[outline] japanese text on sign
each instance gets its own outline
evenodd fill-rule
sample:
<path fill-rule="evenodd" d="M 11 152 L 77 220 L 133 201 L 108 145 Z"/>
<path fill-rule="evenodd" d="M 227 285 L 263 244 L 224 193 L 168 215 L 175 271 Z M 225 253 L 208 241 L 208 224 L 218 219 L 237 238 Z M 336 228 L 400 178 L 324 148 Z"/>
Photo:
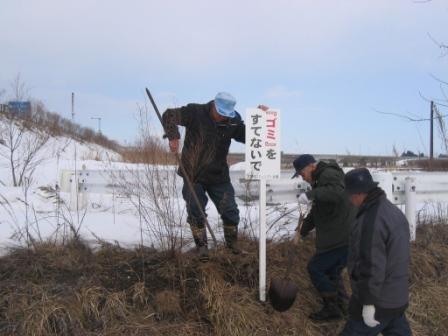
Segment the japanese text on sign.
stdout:
<path fill-rule="evenodd" d="M 246 132 L 246 177 L 257 179 L 263 178 L 268 179 L 275 179 L 280 177 L 280 162 L 281 158 L 280 147 L 280 134 L 279 121 L 280 114 L 278 110 L 273 110 L 263 111 L 259 109 L 247 109 Z"/>

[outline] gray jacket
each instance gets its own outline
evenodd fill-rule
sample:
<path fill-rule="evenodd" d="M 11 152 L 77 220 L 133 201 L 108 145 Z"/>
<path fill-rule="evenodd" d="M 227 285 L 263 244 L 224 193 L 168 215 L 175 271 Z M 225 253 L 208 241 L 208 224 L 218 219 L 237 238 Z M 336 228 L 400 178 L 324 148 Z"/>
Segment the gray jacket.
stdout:
<path fill-rule="evenodd" d="M 409 224 L 402 212 L 386 198 L 384 191 L 377 187 L 369 193 L 364 203 L 359 210 L 351 231 L 348 265 L 352 288 L 352 296 L 350 304 L 350 315 L 355 319 L 361 319 L 362 305 L 374 305 L 376 309 L 376 318 L 380 320 L 384 318 L 398 316 L 404 312 L 408 304 L 409 290 L 408 285 L 410 254 L 410 237 Z"/>

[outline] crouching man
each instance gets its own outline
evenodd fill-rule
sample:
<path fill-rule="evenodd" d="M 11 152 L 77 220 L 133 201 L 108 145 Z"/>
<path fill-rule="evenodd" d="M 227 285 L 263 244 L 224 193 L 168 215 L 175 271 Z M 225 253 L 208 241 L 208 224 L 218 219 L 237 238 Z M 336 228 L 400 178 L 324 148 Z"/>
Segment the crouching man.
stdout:
<path fill-rule="evenodd" d="M 358 168 L 347 173 L 345 179 L 345 187 L 353 205 L 359 207 L 351 232 L 348 263 L 348 269 L 351 281 L 352 291 L 349 307 L 349 319 L 340 335 L 345 336 L 367 336 L 381 335 L 407 336 L 412 334 L 404 313 L 408 305 L 408 279 L 410 255 L 410 237 L 409 224 L 401 211 L 387 199 L 383 190 L 374 182 L 370 173 L 366 168 Z"/>
<path fill-rule="evenodd" d="M 319 311 L 310 314 L 310 318 L 317 321 L 323 321 L 342 318 L 345 314 L 348 300 L 341 274 L 346 265 L 347 260 L 350 225 L 354 214 L 344 189 L 344 174 L 341 168 L 335 163 L 317 162 L 312 155 L 305 154 L 298 157 L 294 162 L 296 172 L 293 177 L 300 176 L 312 186 L 312 190 L 300 195 L 298 199 L 299 203 L 304 204 L 312 203 L 312 207 L 301 228 L 300 234 L 304 239 L 314 228 L 316 232 L 316 252 L 308 264 L 308 271 L 312 282 L 322 298 L 323 306 Z"/>

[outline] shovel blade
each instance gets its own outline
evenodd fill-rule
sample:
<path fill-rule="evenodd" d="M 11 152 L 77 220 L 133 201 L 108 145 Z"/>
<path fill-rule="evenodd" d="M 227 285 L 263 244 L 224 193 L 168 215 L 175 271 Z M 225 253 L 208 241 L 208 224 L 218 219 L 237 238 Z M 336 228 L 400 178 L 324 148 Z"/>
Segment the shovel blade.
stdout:
<path fill-rule="evenodd" d="M 277 278 L 271 279 L 270 287 L 268 292 L 269 300 L 273 308 L 279 312 L 283 312 L 289 309 L 293 304 L 296 298 L 298 289 L 297 285 L 293 282 L 289 280 L 285 279 Z"/>

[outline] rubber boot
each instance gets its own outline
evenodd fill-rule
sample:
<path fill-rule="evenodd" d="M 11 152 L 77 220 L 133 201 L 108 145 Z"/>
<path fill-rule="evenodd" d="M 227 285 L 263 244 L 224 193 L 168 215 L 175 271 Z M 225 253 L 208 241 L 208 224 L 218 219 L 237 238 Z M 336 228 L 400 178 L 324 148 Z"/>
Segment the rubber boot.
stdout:
<path fill-rule="evenodd" d="M 205 262 L 209 260 L 207 237 L 206 229 L 204 228 L 197 228 L 196 226 L 190 225 L 191 231 L 192 229 L 193 238 L 195 242 L 198 255 L 200 261 Z"/>
<path fill-rule="evenodd" d="M 235 225 L 228 225 L 224 224 L 224 228 L 225 246 L 234 254 L 238 254 L 242 253 L 238 245 L 238 227 Z"/>
<path fill-rule="evenodd" d="M 338 306 L 337 297 L 337 293 L 331 294 L 322 295 L 323 302 L 323 306 L 321 310 L 317 312 L 310 314 L 309 318 L 316 321 L 327 321 L 332 320 L 339 319 L 343 318 L 343 314 Z"/>

